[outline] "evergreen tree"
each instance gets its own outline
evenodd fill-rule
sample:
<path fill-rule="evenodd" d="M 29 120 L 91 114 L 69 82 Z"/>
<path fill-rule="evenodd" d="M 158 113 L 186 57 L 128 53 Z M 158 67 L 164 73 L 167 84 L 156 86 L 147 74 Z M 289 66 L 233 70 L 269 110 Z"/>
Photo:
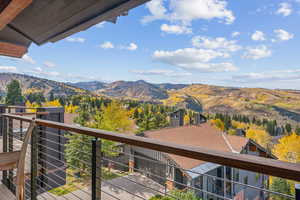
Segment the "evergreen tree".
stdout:
<path fill-rule="evenodd" d="M 40 105 L 46 101 L 46 100 L 42 92 L 39 92 L 35 93 L 29 93 L 31 94 L 27 95 L 26 99 L 31 103 L 35 103 L 34 102 L 38 104 L 39 105 Z"/>
<path fill-rule="evenodd" d="M 5 101 L 6 104 L 9 105 L 23 105 L 25 101 L 24 97 L 22 96 L 22 92 L 21 87 L 19 81 L 15 80 L 12 80 L 7 86 L 7 95 Z"/>
<path fill-rule="evenodd" d="M 295 133 L 300 136 L 300 127 L 298 125 L 295 129 Z"/>
<path fill-rule="evenodd" d="M 292 132 L 292 128 L 291 124 L 288 123 L 285 125 L 285 129 L 288 134 L 290 134 Z"/>
<path fill-rule="evenodd" d="M 137 108 L 134 110 L 134 116 L 133 114 L 134 119 L 138 119 L 139 117 L 139 112 Z"/>
<path fill-rule="evenodd" d="M 54 101 L 55 100 L 53 91 L 50 92 L 49 101 Z"/>

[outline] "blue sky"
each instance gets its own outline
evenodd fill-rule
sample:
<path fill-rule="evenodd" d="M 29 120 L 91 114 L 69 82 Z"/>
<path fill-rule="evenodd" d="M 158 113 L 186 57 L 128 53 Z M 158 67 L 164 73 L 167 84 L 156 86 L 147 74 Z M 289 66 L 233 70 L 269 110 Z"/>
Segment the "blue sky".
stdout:
<path fill-rule="evenodd" d="M 0 71 L 22 73 L 38 76 L 60 81 L 85 81 L 96 80 L 109 82 L 119 80 L 136 80 L 143 79 L 150 82 L 159 83 L 163 82 L 180 83 L 200 83 L 229 86 L 300 89 L 300 69 L 299 50 L 300 42 L 299 38 L 300 0 L 245 0 L 241 1 L 209 0 L 153 0 L 148 3 L 130 11 L 128 16 L 119 17 L 117 23 L 113 24 L 108 22 L 97 25 L 56 43 L 49 43 L 43 46 L 32 45 L 23 59 L 0 58 Z"/>

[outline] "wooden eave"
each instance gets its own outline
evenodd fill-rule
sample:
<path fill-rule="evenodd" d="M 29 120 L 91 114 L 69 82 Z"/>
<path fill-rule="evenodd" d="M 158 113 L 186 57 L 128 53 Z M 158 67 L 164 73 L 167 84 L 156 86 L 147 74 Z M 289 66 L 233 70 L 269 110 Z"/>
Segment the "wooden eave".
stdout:
<path fill-rule="evenodd" d="M 10 0 L 10 1 L 5 7 L 0 14 L 0 30 L 1 30 L 14 19 L 19 14 L 27 7 L 32 3 L 32 0 Z M 5 3 L 5 1 L 2 1 L 0 4 Z"/>
<path fill-rule="evenodd" d="M 0 42 L 0 55 L 4 55 L 5 56 L 21 58 L 23 55 L 27 53 L 27 47 L 25 46 L 15 44 L 4 42 Z"/>

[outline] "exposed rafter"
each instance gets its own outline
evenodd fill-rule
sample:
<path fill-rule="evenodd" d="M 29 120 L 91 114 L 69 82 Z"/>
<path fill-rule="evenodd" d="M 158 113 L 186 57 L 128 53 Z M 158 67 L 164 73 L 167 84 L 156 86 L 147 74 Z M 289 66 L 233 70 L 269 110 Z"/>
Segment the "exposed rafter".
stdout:
<path fill-rule="evenodd" d="M 18 14 L 32 3 L 32 0 L 11 0 L 8 5 L 4 8 L 0 14 L 0 30 L 1 30 L 15 18 Z"/>
<path fill-rule="evenodd" d="M 19 45 L 9 43 L 5 42 L 0 42 L 0 55 L 8 56 L 13 57 L 21 58 L 23 55 L 27 53 L 27 47 Z"/>

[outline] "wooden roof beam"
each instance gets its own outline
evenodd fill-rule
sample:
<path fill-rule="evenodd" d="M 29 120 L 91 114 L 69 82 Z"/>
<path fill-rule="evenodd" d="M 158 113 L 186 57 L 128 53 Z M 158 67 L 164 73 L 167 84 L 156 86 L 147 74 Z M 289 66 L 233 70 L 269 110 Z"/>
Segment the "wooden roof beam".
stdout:
<path fill-rule="evenodd" d="M 26 46 L 18 45 L 10 43 L 4 42 L 0 42 L 0 55 L 8 56 L 13 57 L 21 58 L 23 55 L 27 53 L 27 48 Z"/>
<path fill-rule="evenodd" d="M 19 14 L 27 7 L 32 3 L 32 0 L 11 0 L 9 3 L 0 14 L 0 30 L 1 30 L 8 24 Z M 1 1 L 3 0 L 0 0 Z"/>

